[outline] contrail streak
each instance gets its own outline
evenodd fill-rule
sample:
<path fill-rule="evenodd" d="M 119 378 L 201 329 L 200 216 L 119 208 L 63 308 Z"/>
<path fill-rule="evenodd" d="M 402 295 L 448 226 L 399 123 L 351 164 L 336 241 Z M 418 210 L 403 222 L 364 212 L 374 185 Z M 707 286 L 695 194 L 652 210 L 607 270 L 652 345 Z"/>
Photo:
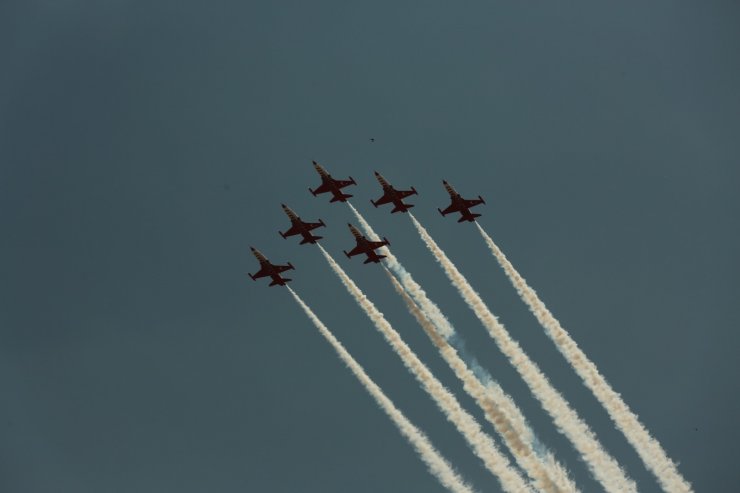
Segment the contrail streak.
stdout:
<path fill-rule="evenodd" d="M 485 385 L 484 391 L 497 407 L 499 413 L 505 421 L 498 419 L 500 426 L 493 425 L 511 449 L 511 445 L 506 441 L 505 436 L 499 428 L 503 427 L 505 433 L 511 436 L 511 432 L 515 433 L 519 442 L 525 443 L 527 448 L 538 453 L 538 460 L 544 463 L 548 470 L 550 480 L 555 482 L 562 491 L 577 491 L 577 487 L 573 484 L 565 470 L 554 457 L 535 437 L 522 412 L 512 399 L 474 359 L 463 352 L 464 359 L 468 360 L 468 371 L 472 371 L 479 385 Z M 403 285 L 404 294 L 413 297 L 412 303 L 421 310 L 427 323 L 431 322 L 436 330 L 427 333 L 434 341 L 441 336 L 448 347 L 450 339 L 462 344 L 452 325 L 439 308 L 406 270 L 388 248 L 384 247 L 383 254 L 388 255 L 384 265 L 398 277 L 391 280 L 398 281 Z M 361 214 L 348 202 L 348 205 L 366 234 L 373 240 L 380 238 Z M 528 471 L 527 473 L 535 482 L 541 481 L 536 472 L 534 477 Z M 460 360 L 460 356 L 452 350 L 454 357 Z M 537 486 L 542 489 L 545 482 Z M 518 443 L 514 448 L 521 448 Z"/>
<path fill-rule="evenodd" d="M 567 475 L 561 470 L 552 474 L 536 455 L 530 442 L 524 441 L 512 424 L 497 402 L 489 397 L 486 387 L 477 379 L 451 345 L 436 332 L 436 327 L 427 317 L 394 276 L 386 268 L 386 272 L 398 294 L 403 298 L 409 310 L 438 349 L 445 360 L 462 382 L 465 390 L 476 402 L 483 411 L 487 420 L 491 423 L 502 438 L 517 462 L 533 481 L 538 490 L 548 493 L 569 492 L 578 492 L 576 486 L 567 480 Z M 566 482 L 558 483 L 565 478 Z"/>
<path fill-rule="evenodd" d="M 286 286 L 296 301 L 301 307 L 320 332 L 333 347 L 341 359 L 353 373 L 380 407 L 394 423 L 400 432 L 412 445 L 428 468 L 432 475 L 436 477 L 440 483 L 453 493 L 475 493 L 454 470 L 435 448 L 424 433 L 411 423 L 384 393 L 376 383 L 371 379 L 360 365 L 298 295 L 291 288 Z"/>
<path fill-rule="evenodd" d="M 563 397 L 556 391 L 536 364 L 531 360 L 488 308 L 477 293 L 412 214 L 408 214 L 424 242 L 440 264 L 450 280 L 496 342 L 500 349 L 507 357 L 557 426 L 558 430 L 569 439 L 581 456 L 593 475 L 609 493 L 617 493 L 636 492 L 636 485 L 625 473 L 618 464 L 602 447 L 591 430 L 578 416 Z"/>
<path fill-rule="evenodd" d="M 584 353 L 539 298 L 536 293 L 516 270 L 503 253 L 481 226 L 477 225 L 480 233 L 522 299 L 527 305 L 562 354 L 606 410 L 613 421 L 634 448 L 648 469 L 656 476 L 663 490 L 670 493 L 689 493 L 693 491 L 690 484 L 682 477 L 676 466 L 656 439 L 652 437 L 648 431 L 618 394 L 600 373 L 595 365 Z"/>
<path fill-rule="evenodd" d="M 465 361 L 470 369 L 480 382 L 486 386 L 488 394 L 499 406 L 522 440 L 530 444 L 542 460 L 550 464 L 551 477 L 563 476 L 560 484 L 566 484 L 570 482 L 566 471 L 557 461 L 554 456 L 537 438 L 528 424 L 522 412 L 513 400 L 475 359 L 465 351 L 463 341 L 447 318 L 441 311 L 437 304 L 432 301 L 421 286 L 415 281 L 413 277 L 401 264 L 387 247 L 383 247 L 383 254 L 388 255 L 384 265 L 394 273 L 397 279 L 436 328 L 436 332 L 457 349 L 461 358 Z M 380 238 L 361 214 L 360 214 L 349 202 L 347 203 L 361 227 L 370 238 L 376 240 Z"/>
<path fill-rule="evenodd" d="M 435 401 L 448 419 L 466 439 L 475 453 L 483 462 L 490 472 L 497 477 L 503 490 L 509 493 L 532 493 L 531 489 L 522 477 L 511 465 L 508 460 L 498 449 L 490 436 L 484 433 L 475 419 L 463 409 L 457 400 L 433 375 L 386 320 L 383 315 L 348 276 L 320 244 L 317 245 L 331 267 L 351 294 L 402 360 L 404 364 Z"/>

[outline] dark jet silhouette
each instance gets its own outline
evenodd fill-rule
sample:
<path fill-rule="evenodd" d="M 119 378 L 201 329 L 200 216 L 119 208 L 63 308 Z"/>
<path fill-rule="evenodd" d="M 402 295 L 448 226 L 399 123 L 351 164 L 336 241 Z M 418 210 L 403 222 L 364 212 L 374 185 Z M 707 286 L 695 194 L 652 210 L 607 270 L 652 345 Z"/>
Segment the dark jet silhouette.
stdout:
<path fill-rule="evenodd" d="M 253 247 L 250 247 L 251 251 L 260 263 L 260 270 L 254 274 L 247 274 L 254 280 L 264 277 L 271 277 L 272 281 L 268 286 L 273 286 L 277 285 L 284 286 L 293 279 L 284 278 L 280 276 L 280 273 L 294 269 L 291 263 L 284 265 L 275 265 L 269 262 L 265 256 Z"/>
<path fill-rule="evenodd" d="M 291 227 L 285 232 L 278 232 L 285 240 L 287 237 L 300 234 L 304 238 L 300 241 L 300 245 L 308 243 L 314 244 L 323 237 L 315 236 L 310 233 L 313 230 L 320 227 L 325 227 L 323 220 L 319 219 L 319 222 L 313 223 L 302 221 L 290 208 L 283 204 L 281 204 L 282 208 L 289 218 L 291 222 Z"/>
<path fill-rule="evenodd" d="M 455 212 L 460 212 L 461 216 L 458 220 L 458 222 L 468 221 L 471 222 L 475 221 L 475 217 L 480 217 L 481 214 L 475 214 L 470 211 L 470 208 L 486 202 L 480 196 L 476 199 L 464 199 L 455 191 L 453 187 L 443 180 L 444 185 L 451 198 L 451 205 L 444 210 L 437 209 L 442 216 Z"/>
<path fill-rule="evenodd" d="M 383 258 L 387 256 L 378 254 L 374 251 L 382 247 L 390 245 L 389 241 L 385 238 L 381 241 L 373 241 L 369 240 L 363 235 L 352 225 L 348 224 L 349 228 L 356 240 L 357 245 L 349 252 L 343 251 L 348 258 L 361 254 L 366 254 L 367 258 L 363 263 L 367 264 L 371 262 L 378 263 Z"/>
<path fill-rule="evenodd" d="M 346 202 L 348 198 L 353 196 L 350 194 L 345 194 L 341 192 L 341 189 L 351 185 L 356 185 L 355 180 L 351 177 L 347 180 L 336 180 L 320 165 L 316 161 L 312 161 L 315 168 L 321 177 L 322 183 L 314 190 L 309 187 L 309 191 L 315 196 L 328 192 L 331 192 L 333 196 L 330 202 Z"/>
<path fill-rule="evenodd" d="M 418 194 L 414 187 L 409 190 L 397 190 L 391 185 L 377 172 L 374 173 L 383 190 L 383 195 L 376 201 L 371 200 L 371 203 L 376 207 L 384 204 L 393 203 L 394 207 L 391 211 L 392 213 L 401 212 L 406 212 L 414 205 L 403 203 L 403 199 L 409 196 Z"/>

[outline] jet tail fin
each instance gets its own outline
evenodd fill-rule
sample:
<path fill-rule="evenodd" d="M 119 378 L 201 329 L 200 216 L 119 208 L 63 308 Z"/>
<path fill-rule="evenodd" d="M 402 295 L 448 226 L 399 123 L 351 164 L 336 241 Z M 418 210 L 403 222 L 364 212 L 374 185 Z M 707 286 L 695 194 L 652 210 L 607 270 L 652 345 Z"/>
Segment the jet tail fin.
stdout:
<path fill-rule="evenodd" d="M 310 238 L 306 238 L 302 239 L 299 244 L 304 245 L 302 244 L 313 243 L 311 244 L 316 243 L 316 241 L 323 238 L 322 236 L 311 236 Z"/>

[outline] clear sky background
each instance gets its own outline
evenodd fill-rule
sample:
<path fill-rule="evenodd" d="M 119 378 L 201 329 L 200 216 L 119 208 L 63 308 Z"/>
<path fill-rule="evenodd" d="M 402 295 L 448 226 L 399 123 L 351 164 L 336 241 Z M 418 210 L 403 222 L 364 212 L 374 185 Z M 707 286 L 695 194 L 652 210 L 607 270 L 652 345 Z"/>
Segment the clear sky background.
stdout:
<path fill-rule="evenodd" d="M 275 262 L 293 262 L 293 286 L 390 396 L 479 491 L 500 491 L 497 484 L 410 376 L 314 249 L 277 236 L 289 224 L 278 204 L 287 203 L 306 220 L 324 219 L 324 244 L 419 354 L 474 415 L 481 416 L 392 290 L 380 268 L 340 254 L 352 245 L 347 207 L 307 193 L 320 182 L 309 162 L 319 160 L 338 178 L 355 177 L 354 202 L 463 335 L 470 349 L 519 403 L 539 436 L 569 468 L 584 492 L 601 491 L 435 263 L 406 217 L 369 205 L 381 193 L 371 171 L 378 170 L 398 187 L 416 186 L 415 214 L 639 485 L 641 493 L 659 492 L 657 484 L 515 294 L 473 226 L 438 216 L 448 200 L 440 181 L 446 177 L 463 195 L 485 197 L 481 222 L 700 492 L 735 491 L 738 481 L 739 270 L 740 6 L 737 2 L 672 0 L 607 2 L 448 1 L 314 2 L 6 0 L 0 3 L 0 487 L 4 493 L 154 492 L 442 492 L 410 447 L 342 364 L 285 291 L 245 277 L 257 267 L 247 247 L 253 244 Z"/>

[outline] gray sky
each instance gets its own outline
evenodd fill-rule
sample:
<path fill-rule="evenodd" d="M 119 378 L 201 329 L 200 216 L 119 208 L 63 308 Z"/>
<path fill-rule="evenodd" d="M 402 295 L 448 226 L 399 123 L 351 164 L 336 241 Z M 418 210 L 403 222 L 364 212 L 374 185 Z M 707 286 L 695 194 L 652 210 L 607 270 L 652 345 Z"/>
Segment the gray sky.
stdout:
<path fill-rule="evenodd" d="M 528 352 L 570 400 L 645 493 L 659 491 L 657 484 L 521 303 L 472 226 L 437 215 L 447 198 L 440 181 L 446 177 L 463 195 L 486 197 L 481 223 L 665 448 L 697 491 L 726 491 L 737 482 L 738 398 L 738 159 L 740 155 L 740 6 L 735 2 L 520 2 L 254 2 L 7 0 L 0 4 L 0 301 L 0 490 L 10 493 L 76 492 L 375 492 L 444 491 L 283 289 L 251 282 L 243 273 L 257 269 L 247 247 L 253 244 L 274 261 L 294 263 L 293 286 L 398 405 L 480 491 L 500 491 L 493 479 L 416 384 L 314 249 L 277 236 L 288 224 L 278 204 L 285 202 L 307 220 L 325 219 L 325 246 L 471 413 L 481 416 L 393 292 L 379 267 L 345 259 L 340 250 L 351 247 L 347 207 L 307 193 L 319 181 L 309 162 L 316 158 L 338 178 L 355 177 L 354 202 L 457 327 L 473 353 L 518 401 L 540 437 L 568 467 L 584 492 L 600 490 L 424 248 L 406 217 L 368 206 L 380 193 L 371 171 L 380 170 L 396 187 L 417 187 L 414 212 Z"/>

